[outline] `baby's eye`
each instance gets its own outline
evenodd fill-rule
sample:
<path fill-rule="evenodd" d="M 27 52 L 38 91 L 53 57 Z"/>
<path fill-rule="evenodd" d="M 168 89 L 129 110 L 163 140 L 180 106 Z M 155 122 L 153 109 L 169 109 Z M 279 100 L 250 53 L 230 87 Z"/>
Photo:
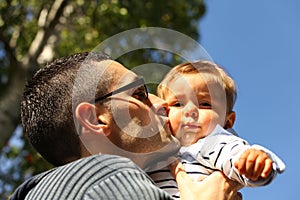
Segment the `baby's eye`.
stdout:
<path fill-rule="evenodd" d="M 199 107 L 202 108 L 210 108 L 213 106 L 208 102 L 201 102 L 200 104 L 199 102 Z"/>

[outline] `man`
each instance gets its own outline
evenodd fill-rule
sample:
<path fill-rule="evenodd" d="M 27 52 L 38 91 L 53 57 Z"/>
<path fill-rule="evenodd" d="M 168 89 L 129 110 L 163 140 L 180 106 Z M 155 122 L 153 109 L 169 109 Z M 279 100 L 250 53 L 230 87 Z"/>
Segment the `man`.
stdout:
<path fill-rule="evenodd" d="M 142 79 L 118 63 L 109 59 L 106 55 L 99 53 L 79 53 L 68 57 L 58 59 L 36 73 L 25 89 L 21 105 L 22 119 L 25 134 L 36 150 L 49 162 L 58 167 L 52 170 L 40 174 L 24 183 L 14 194 L 10 199 L 152 199 L 172 199 L 169 195 L 155 186 L 152 181 L 140 168 L 145 170 L 154 163 L 160 162 L 177 152 L 179 146 L 178 141 L 171 136 L 166 115 L 167 104 L 157 97 L 148 93 Z M 193 183 L 189 180 L 180 164 L 172 166 L 172 170 L 182 192 L 182 199 L 194 198 L 203 199 L 240 199 L 236 193 L 238 186 L 217 173 L 202 183 Z"/>

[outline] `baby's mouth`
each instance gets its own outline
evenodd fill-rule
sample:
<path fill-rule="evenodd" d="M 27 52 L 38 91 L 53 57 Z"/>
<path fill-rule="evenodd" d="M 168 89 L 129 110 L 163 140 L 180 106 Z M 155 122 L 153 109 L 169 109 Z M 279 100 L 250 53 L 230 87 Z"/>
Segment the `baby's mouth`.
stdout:
<path fill-rule="evenodd" d="M 193 131 L 200 129 L 200 126 L 198 124 L 186 123 L 187 124 L 183 124 L 182 127 L 184 130 L 195 130 Z"/>

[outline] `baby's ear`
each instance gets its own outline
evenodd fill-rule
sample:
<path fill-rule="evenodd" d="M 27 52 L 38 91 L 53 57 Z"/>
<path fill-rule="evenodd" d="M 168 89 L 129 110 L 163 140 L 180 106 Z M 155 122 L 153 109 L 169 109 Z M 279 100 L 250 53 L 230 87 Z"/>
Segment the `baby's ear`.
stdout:
<path fill-rule="evenodd" d="M 110 135 L 109 121 L 104 113 L 97 116 L 96 109 L 95 105 L 85 102 L 83 102 L 78 105 L 75 111 L 75 115 L 78 122 L 79 123 L 81 124 L 82 128 L 86 130 L 95 134 L 102 134 L 106 136 Z"/>
<path fill-rule="evenodd" d="M 226 116 L 225 125 L 224 127 L 225 129 L 232 128 L 234 124 L 236 117 L 236 113 L 233 111 L 229 111 L 231 112 L 228 112 Z"/>

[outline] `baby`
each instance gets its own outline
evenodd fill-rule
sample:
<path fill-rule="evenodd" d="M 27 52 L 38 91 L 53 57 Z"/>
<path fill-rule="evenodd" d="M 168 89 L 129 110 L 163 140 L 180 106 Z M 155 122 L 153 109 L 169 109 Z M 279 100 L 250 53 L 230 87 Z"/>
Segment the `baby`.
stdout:
<path fill-rule="evenodd" d="M 178 155 L 188 174 L 190 174 L 194 181 L 200 181 L 213 172 L 220 169 L 227 176 L 245 186 L 254 187 L 266 185 L 271 182 L 277 173 L 282 173 L 285 169 L 285 165 L 276 155 L 265 148 L 257 145 L 250 146 L 246 141 L 238 137 L 232 128 L 235 121 L 236 115 L 233 109 L 237 95 L 234 81 L 221 67 L 209 61 L 200 61 L 198 62 L 181 64 L 175 67 L 166 75 L 161 83 L 158 87 L 158 95 L 166 101 L 169 105 L 169 116 L 171 128 L 173 133 L 180 141 L 182 145 Z M 158 186 L 170 193 L 175 198 L 181 198 L 175 181 L 172 177 L 168 170 L 164 169 L 155 170 L 149 173 Z"/>

